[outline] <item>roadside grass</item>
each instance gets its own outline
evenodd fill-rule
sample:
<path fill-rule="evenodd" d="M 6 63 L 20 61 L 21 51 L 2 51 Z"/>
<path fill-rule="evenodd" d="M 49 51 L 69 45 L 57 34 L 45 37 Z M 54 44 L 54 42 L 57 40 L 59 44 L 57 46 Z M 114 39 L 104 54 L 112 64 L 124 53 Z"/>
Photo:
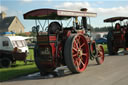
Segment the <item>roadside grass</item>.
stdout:
<path fill-rule="evenodd" d="M 107 44 L 99 44 L 103 46 L 104 50 L 104 54 L 108 54 Z M 97 43 L 97 45 L 98 45 L 98 44 Z"/>
<path fill-rule="evenodd" d="M 108 54 L 107 44 L 102 44 L 102 45 L 104 49 L 104 53 L 107 54 Z"/>
<path fill-rule="evenodd" d="M 16 64 L 13 64 L 11 67 L 7 68 L 0 68 L 0 82 L 8 80 L 21 76 L 25 75 L 39 71 L 34 62 L 27 62 L 26 66 L 25 63 L 22 61 L 16 61 Z M 27 56 L 27 59 L 31 60 L 30 59 L 34 60 L 33 53 L 33 49 L 29 49 L 30 54 Z"/>
<path fill-rule="evenodd" d="M 27 56 L 27 60 L 34 60 L 34 53 L 32 48 L 29 48 L 29 55 Z"/>

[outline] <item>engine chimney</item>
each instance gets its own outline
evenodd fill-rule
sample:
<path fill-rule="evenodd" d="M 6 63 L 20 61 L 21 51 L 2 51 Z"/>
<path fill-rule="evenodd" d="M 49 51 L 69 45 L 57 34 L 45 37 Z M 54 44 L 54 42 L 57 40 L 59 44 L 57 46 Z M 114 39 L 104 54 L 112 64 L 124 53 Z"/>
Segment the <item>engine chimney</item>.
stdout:
<path fill-rule="evenodd" d="M 82 17 L 82 24 L 85 30 L 87 30 L 87 18 L 86 17 Z M 88 9 L 87 8 L 84 8 L 80 9 L 80 11 L 87 12 Z"/>
<path fill-rule="evenodd" d="M 89 9 L 85 8 L 81 8 L 80 11 L 85 11 L 85 12 Z"/>

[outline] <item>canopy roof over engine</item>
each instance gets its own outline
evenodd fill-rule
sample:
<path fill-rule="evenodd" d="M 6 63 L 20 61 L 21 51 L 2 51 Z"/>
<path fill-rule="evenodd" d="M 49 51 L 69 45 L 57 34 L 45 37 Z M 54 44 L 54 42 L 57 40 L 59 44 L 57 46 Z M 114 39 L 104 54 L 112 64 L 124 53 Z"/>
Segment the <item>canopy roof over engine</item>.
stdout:
<path fill-rule="evenodd" d="M 85 17 L 96 17 L 96 15 L 98 14 L 84 11 L 71 11 L 63 10 L 49 9 L 35 9 L 37 10 L 33 10 L 28 12 L 24 14 L 24 19 L 46 19 L 57 20 L 68 19 L 72 17 L 76 17 L 78 16 Z"/>
<path fill-rule="evenodd" d="M 115 22 L 119 20 L 120 21 L 124 21 L 122 20 L 128 19 L 128 17 L 114 17 L 106 19 L 105 18 L 104 22 Z"/>

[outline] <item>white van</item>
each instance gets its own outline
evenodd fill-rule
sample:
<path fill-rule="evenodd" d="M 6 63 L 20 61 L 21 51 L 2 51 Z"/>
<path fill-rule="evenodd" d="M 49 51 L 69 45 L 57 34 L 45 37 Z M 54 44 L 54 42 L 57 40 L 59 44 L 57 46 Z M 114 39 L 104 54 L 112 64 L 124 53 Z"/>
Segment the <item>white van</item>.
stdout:
<path fill-rule="evenodd" d="M 0 36 L 0 67 L 9 67 L 11 63 L 15 62 L 16 60 L 20 60 L 25 61 L 28 53 L 29 53 L 28 47 L 26 43 L 25 38 L 21 36 Z"/>

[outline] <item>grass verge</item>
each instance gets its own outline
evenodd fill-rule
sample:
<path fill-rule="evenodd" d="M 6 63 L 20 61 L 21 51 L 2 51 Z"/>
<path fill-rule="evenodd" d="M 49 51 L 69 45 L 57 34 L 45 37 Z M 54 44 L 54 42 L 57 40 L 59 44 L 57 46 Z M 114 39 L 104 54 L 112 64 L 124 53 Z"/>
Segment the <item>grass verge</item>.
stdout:
<path fill-rule="evenodd" d="M 102 45 L 104 49 L 104 53 L 107 54 L 108 54 L 107 44 L 106 46 L 106 44 L 102 44 Z"/>
<path fill-rule="evenodd" d="M 39 71 L 34 62 L 28 62 L 26 66 L 25 63 L 22 61 L 16 61 L 16 64 L 13 64 L 11 67 L 7 68 L 0 68 L 0 82 L 12 79 L 18 77 L 32 73 Z M 30 54 L 27 56 L 28 61 L 30 59 L 34 60 L 33 53 L 33 49 L 29 49 Z"/>
<path fill-rule="evenodd" d="M 32 73 L 39 71 L 38 70 L 35 64 L 30 64 L 28 65 L 20 65 L 15 67 L 5 68 L 1 68 L 0 71 L 0 82 L 3 81 L 9 80 L 20 76 L 26 75 Z"/>

